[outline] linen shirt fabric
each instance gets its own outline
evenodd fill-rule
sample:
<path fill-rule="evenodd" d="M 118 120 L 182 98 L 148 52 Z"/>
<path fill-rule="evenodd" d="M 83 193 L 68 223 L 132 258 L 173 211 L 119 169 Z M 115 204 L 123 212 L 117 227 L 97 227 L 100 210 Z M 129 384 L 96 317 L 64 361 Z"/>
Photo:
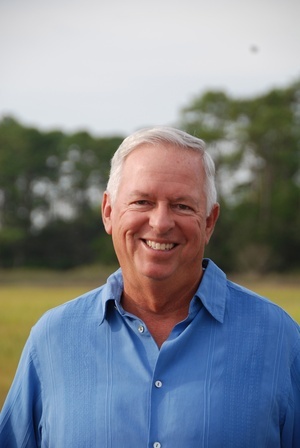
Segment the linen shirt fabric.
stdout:
<path fill-rule="evenodd" d="M 33 328 L 24 349 L 15 378 L 0 416 L 0 448 L 136 448 L 293 448 L 300 447 L 300 342 L 298 325 L 278 306 L 248 290 L 229 281 L 221 270 L 209 259 L 204 261 L 205 273 L 190 306 L 189 316 L 175 326 L 168 339 L 159 349 L 142 321 L 122 308 L 120 301 L 123 288 L 122 273 L 120 269 L 110 277 L 105 285 L 47 312 Z"/>

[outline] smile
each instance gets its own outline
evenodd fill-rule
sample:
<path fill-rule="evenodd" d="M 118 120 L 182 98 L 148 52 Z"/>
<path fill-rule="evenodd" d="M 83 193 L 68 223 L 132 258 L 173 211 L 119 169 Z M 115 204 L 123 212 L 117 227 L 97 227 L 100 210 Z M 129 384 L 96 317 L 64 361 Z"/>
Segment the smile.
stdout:
<path fill-rule="evenodd" d="M 162 251 L 168 251 L 174 248 L 175 246 L 175 244 L 173 243 L 160 243 L 149 240 L 144 241 L 146 242 L 147 246 L 155 250 Z"/>

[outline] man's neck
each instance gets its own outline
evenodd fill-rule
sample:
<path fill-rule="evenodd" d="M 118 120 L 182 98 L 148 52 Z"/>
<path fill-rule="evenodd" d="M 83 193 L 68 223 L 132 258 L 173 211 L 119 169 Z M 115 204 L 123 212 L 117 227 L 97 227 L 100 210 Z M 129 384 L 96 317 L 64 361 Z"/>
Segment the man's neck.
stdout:
<path fill-rule="evenodd" d="M 175 325 L 187 317 L 190 303 L 199 285 L 199 279 L 192 284 L 182 286 L 182 288 L 174 290 L 170 284 L 167 286 L 161 283 L 148 281 L 146 285 L 142 285 L 138 288 L 127 285 L 125 279 L 124 284 L 124 289 L 122 299 L 122 305 L 124 309 L 142 320 L 146 325 L 149 331 L 159 347 L 168 337 Z"/>

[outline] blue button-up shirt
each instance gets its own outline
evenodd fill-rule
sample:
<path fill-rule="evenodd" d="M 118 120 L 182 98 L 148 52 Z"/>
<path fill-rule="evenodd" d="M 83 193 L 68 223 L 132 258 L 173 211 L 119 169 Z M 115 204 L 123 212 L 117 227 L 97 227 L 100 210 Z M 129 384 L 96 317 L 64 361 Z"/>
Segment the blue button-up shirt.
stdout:
<path fill-rule="evenodd" d="M 106 285 L 46 313 L 34 327 L 25 347 L 15 378 L 0 417 L 0 448 L 24 447 L 63 448 L 206 448 L 300 448 L 300 345 L 298 325 L 278 306 L 227 280 L 224 274 L 213 262 L 205 260 L 205 274 L 191 304 L 188 318 L 175 326 L 168 339 L 159 349 L 142 321 L 133 315 L 125 312 L 120 303 L 123 286 L 121 270 L 114 273 L 108 280 Z"/>

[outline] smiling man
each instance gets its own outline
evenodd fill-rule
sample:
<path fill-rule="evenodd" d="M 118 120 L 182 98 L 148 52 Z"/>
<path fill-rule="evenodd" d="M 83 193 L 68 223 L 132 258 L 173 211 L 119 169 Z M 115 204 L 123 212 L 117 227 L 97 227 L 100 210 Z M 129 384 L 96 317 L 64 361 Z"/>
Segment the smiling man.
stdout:
<path fill-rule="evenodd" d="M 120 266 L 119 270 L 110 276 L 105 285 L 47 313 L 34 327 L 25 347 L 16 376 L 0 417 L 0 447 L 92 448 L 183 448 L 233 448 L 295 448 L 300 446 L 300 350 L 299 327 L 283 310 L 269 301 L 229 281 L 221 270 L 210 260 L 204 258 L 204 250 L 212 235 L 219 213 L 214 180 L 214 165 L 202 141 L 178 130 L 163 127 L 139 131 L 125 139 L 113 157 L 109 181 L 103 197 L 102 213 L 105 230 L 111 235 Z"/>
<path fill-rule="evenodd" d="M 202 274 L 201 266 L 205 247 L 213 231 L 219 212 L 218 203 L 209 204 L 209 214 L 207 208 L 205 173 L 202 162 L 203 156 L 202 152 L 184 150 L 169 143 L 140 144 L 125 160 L 118 188 L 116 198 L 111 198 L 109 183 L 103 202 L 103 217 L 106 231 L 112 235 L 115 250 L 122 268 L 124 283 L 122 305 L 125 309 L 142 318 L 151 334 L 159 346 L 166 340 L 174 325 L 187 317 L 190 302 L 198 287 Z"/>

